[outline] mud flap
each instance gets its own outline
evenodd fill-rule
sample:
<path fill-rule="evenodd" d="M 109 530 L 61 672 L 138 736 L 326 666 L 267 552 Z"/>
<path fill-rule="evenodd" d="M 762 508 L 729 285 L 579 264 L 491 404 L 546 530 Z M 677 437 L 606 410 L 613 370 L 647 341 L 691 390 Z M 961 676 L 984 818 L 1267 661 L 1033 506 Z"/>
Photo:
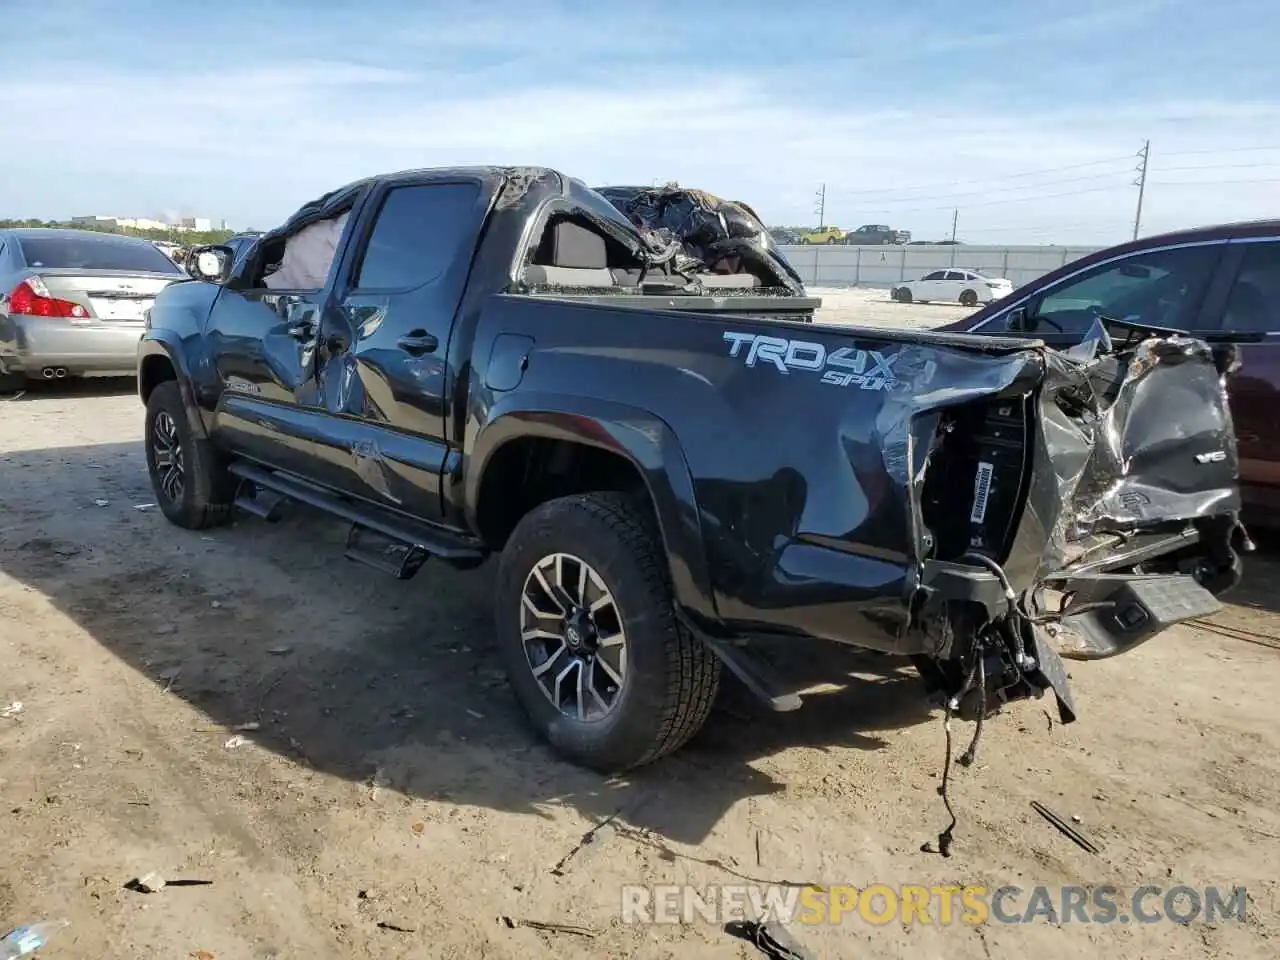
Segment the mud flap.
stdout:
<path fill-rule="evenodd" d="M 1076 721 L 1077 715 L 1070 689 L 1067 671 L 1064 661 L 1049 643 L 1043 627 L 1035 626 L 1032 633 L 1038 670 L 1031 678 L 1043 688 L 1051 689 L 1057 701 L 1061 723 L 1066 724 Z"/>

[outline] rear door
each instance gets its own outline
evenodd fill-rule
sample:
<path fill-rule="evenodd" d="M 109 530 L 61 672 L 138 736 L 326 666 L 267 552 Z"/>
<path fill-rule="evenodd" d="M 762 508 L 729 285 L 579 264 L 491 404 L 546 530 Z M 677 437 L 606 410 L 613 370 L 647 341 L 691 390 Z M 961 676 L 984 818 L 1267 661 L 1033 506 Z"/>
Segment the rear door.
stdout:
<path fill-rule="evenodd" d="M 320 450 L 344 492 L 421 518 L 434 519 L 441 515 L 441 480 L 449 456 L 448 400 L 459 371 L 449 367 L 448 346 L 455 313 L 465 288 L 473 253 L 499 181 L 447 174 L 425 175 L 384 181 L 367 203 L 355 236 L 347 250 L 334 298 L 324 313 L 319 375 L 322 401 L 329 418 Z"/>
<path fill-rule="evenodd" d="M 1238 444 L 1242 493 L 1247 504 L 1273 510 L 1280 505 L 1280 238 L 1233 242 L 1232 246 L 1234 274 L 1220 304 L 1221 328 L 1226 333 L 1264 334 L 1262 342 L 1240 344 L 1241 367 L 1228 382 Z"/>
<path fill-rule="evenodd" d="M 945 274 L 939 299 L 943 299 L 957 302 L 966 285 L 965 272 L 956 270 L 947 270 Z"/>

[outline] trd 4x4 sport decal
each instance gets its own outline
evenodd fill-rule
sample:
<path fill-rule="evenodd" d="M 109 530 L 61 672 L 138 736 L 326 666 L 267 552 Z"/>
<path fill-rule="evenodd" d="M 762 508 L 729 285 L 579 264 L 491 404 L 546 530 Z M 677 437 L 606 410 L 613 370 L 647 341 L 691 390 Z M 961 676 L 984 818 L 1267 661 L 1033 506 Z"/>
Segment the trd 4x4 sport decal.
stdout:
<path fill-rule="evenodd" d="M 786 374 L 796 371 L 821 373 L 821 383 L 842 387 L 855 386 L 862 390 L 883 391 L 918 389 L 931 381 L 936 369 L 935 361 L 927 360 L 918 369 L 907 372 L 896 368 L 903 354 L 902 350 L 878 351 L 844 346 L 830 351 L 822 343 L 751 333 L 726 331 L 722 338 L 730 344 L 729 353 L 730 358 L 742 357 L 747 368 L 763 364 Z"/>

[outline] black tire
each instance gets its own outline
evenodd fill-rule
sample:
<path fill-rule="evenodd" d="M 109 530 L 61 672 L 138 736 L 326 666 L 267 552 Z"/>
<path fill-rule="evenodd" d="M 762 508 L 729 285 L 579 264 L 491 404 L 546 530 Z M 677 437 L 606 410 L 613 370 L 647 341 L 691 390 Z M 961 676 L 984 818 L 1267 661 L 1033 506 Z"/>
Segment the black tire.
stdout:
<path fill-rule="evenodd" d="M 175 381 L 164 381 L 153 390 L 147 401 L 144 443 L 148 470 L 157 502 L 165 516 L 174 524 L 189 529 L 204 529 L 228 523 L 232 516 L 236 483 L 220 456 L 209 441 L 198 437 L 192 432 L 179 386 Z M 178 464 L 176 494 L 168 461 L 176 458 Z M 176 453 L 168 453 L 176 445 Z"/>
<path fill-rule="evenodd" d="M 645 502 L 626 494 L 606 492 L 563 497 L 540 505 L 521 519 L 500 558 L 495 604 L 496 633 L 504 664 L 518 701 L 531 724 L 558 754 L 575 763 L 606 774 L 621 772 L 656 760 L 684 745 L 702 726 L 711 710 L 719 686 L 720 663 L 711 651 L 680 624 L 673 613 L 672 593 L 661 539 Z M 526 588 L 540 563 L 556 554 L 583 561 L 596 574 L 615 601 L 616 623 L 624 637 L 625 671 L 609 708 L 598 718 L 581 719 L 563 712 L 534 673 L 533 661 L 522 638 Z M 566 645 L 538 662 L 556 662 L 544 675 L 549 677 L 574 658 Z M 549 630 L 567 638 L 563 619 L 557 628 L 554 613 L 542 614 Z"/>
<path fill-rule="evenodd" d="M 961 293 L 959 300 L 960 304 L 966 307 L 973 307 L 977 305 L 978 299 L 976 292 L 968 289 Z"/>
<path fill-rule="evenodd" d="M 26 379 L 24 375 L 15 373 L 0 373 L 0 394 L 18 393 L 26 388 Z"/>
<path fill-rule="evenodd" d="M 912 293 L 909 288 L 904 287 L 897 290 L 899 303 L 911 303 L 913 299 Z"/>

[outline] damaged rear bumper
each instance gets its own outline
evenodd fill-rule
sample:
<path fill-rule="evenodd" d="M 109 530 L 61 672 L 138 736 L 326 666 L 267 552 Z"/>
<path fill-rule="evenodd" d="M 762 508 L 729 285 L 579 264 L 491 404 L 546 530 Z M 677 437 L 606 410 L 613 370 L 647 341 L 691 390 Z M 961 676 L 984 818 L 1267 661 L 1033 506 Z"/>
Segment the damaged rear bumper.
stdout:
<path fill-rule="evenodd" d="M 1097 660 L 1128 652 L 1175 625 L 1213 614 L 1223 606 L 1217 596 L 1237 583 L 1242 569 L 1237 544 L 1248 544 L 1239 523 L 1236 446 L 1224 383 L 1230 361 L 1201 341 L 1175 336 L 1148 339 L 1125 353 L 1082 360 L 1047 352 L 1042 381 L 1023 395 L 1000 397 L 1002 417 L 975 455 L 944 422 L 917 479 L 921 546 L 940 545 L 945 553 L 922 560 L 909 628 L 920 640 L 916 656 L 937 691 L 961 699 L 979 697 L 988 705 L 1054 691 L 1066 722 L 1075 716 L 1062 659 Z M 954 495 L 947 510 L 931 506 L 924 477 L 937 466 L 950 490 L 964 482 L 972 492 L 966 522 L 956 523 Z M 1000 488 L 1014 486 L 1007 534 L 1001 537 Z M 1015 433 L 1024 439 L 1020 458 L 1009 453 Z"/>

